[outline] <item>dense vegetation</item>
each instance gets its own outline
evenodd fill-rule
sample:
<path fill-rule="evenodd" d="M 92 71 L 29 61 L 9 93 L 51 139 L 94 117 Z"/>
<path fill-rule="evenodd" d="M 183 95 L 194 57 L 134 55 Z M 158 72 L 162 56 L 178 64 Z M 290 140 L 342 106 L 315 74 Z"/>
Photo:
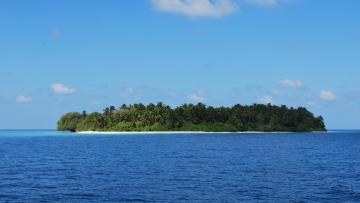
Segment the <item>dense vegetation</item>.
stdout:
<path fill-rule="evenodd" d="M 58 122 L 58 130 L 63 131 L 161 131 L 194 131 L 217 132 L 228 131 L 226 132 L 245 131 L 263 131 L 267 132 L 280 131 L 298 132 L 311 131 L 326 131 L 322 116 L 316 117 L 305 108 L 301 107 L 296 109 L 285 106 L 264 105 L 256 104 L 248 106 L 236 105 L 229 107 L 216 107 L 207 106 L 201 103 L 195 105 L 191 104 L 185 104 L 175 108 L 159 103 L 155 105 L 151 104 L 146 106 L 142 104 L 124 105 L 117 109 L 113 105 L 104 109 L 103 113 L 96 113 L 87 114 L 84 110 L 82 113 L 74 112 L 68 113 L 62 117 Z"/>

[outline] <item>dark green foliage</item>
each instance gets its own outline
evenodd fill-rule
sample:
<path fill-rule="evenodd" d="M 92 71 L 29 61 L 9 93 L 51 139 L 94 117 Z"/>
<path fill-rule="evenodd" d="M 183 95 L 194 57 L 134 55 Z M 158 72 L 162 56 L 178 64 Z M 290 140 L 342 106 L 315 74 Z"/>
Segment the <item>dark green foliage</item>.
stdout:
<path fill-rule="evenodd" d="M 57 129 L 60 131 L 76 131 L 77 127 L 77 125 L 86 117 L 83 117 L 80 113 L 76 112 L 70 112 L 72 113 L 68 113 L 61 117 L 61 118 L 58 122 Z"/>
<path fill-rule="evenodd" d="M 196 124 L 188 122 L 189 123 L 186 123 L 177 130 L 182 131 L 194 131 L 213 132 L 235 132 L 239 130 L 235 127 L 235 126 L 228 123 L 204 123 Z"/>
<path fill-rule="evenodd" d="M 216 132 L 257 131 L 271 132 L 276 131 L 300 132 L 313 131 L 326 131 L 322 116 L 316 117 L 305 108 L 301 107 L 296 109 L 283 106 L 265 105 L 255 104 L 248 106 L 243 106 L 238 104 L 232 107 L 216 107 L 207 106 L 201 103 L 195 105 L 191 104 L 184 104 L 174 109 L 169 106 L 162 103 L 155 104 L 150 104 L 146 106 L 142 104 L 127 105 L 123 105 L 117 110 L 113 105 L 104 109 L 103 113 L 95 113 L 87 114 L 85 110 L 81 113 L 72 112 L 65 115 L 58 121 L 58 130 L 65 131 L 195 131 Z"/>
<path fill-rule="evenodd" d="M 87 116 L 82 118 L 80 122 L 79 121 L 76 130 L 77 131 L 90 131 L 106 129 L 105 127 L 106 125 L 106 118 L 108 118 L 107 116 L 94 112 L 96 113 L 92 113 Z"/>

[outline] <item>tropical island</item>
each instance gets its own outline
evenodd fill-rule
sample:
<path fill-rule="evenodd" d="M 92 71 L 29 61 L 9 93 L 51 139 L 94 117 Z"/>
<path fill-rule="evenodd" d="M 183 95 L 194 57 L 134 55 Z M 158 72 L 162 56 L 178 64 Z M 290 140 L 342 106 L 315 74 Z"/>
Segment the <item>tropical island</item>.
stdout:
<path fill-rule="evenodd" d="M 86 131 L 107 132 L 124 132 L 179 131 L 183 132 L 187 131 L 194 132 L 247 132 L 251 131 L 255 132 L 299 132 L 326 131 L 322 116 L 316 117 L 304 107 L 294 108 L 290 108 L 284 105 L 281 106 L 257 104 L 243 106 L 239 104 L 229 107 L 217 107 L 207 106 L 201 103 L 195 104 L 184 104 L 175 108 L 169 106 L 160 102 L 155 105 L 151 103 L 147 105 L 141 104 L 123 105 L 119 108 L 112 106 L 105 108 L 102 113 L 95 112 L 89 114 L 85 111 L 81 112 L 70 112 L 61 117 L 57 124 L 57 129 L 61 131 L 82 132 Z"/>

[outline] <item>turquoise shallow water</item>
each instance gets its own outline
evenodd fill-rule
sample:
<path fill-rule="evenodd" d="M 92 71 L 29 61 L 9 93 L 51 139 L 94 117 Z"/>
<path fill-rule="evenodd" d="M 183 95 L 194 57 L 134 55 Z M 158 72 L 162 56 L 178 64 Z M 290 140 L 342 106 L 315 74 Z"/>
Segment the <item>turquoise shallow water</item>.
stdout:
<path fill-rule="evenodd" d="M 332 131 L 328 133 L 272 134 L 230 134 L 146 135 L 80 135 L 50 131 L 0 131 L 0 202 L 238 202 L 242 201 L 257 202 L 360 202 L 360 131 Z"/>

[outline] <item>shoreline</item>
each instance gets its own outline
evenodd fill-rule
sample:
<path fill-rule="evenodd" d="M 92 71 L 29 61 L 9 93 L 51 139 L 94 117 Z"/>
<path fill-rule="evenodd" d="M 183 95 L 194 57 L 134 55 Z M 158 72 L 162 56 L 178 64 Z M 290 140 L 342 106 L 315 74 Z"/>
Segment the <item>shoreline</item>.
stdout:
<path fill-rule="evenodd" d="M 133 131 L 119 132 L 115 132 L 107 131 L 109 132 L 93 131 L 81 131 L 77 132 L 74 133 L 78 134 L 85 134 L 104 135 L 129 135 L 136 134 L 134 135 L 149 134 L 166 134 L 164 135 L 171 134 L 280 134 L 295 133 L 293 132 L 265 132 L 257 131 L 237 132 L 214 132 L 194 131 Z"/>

